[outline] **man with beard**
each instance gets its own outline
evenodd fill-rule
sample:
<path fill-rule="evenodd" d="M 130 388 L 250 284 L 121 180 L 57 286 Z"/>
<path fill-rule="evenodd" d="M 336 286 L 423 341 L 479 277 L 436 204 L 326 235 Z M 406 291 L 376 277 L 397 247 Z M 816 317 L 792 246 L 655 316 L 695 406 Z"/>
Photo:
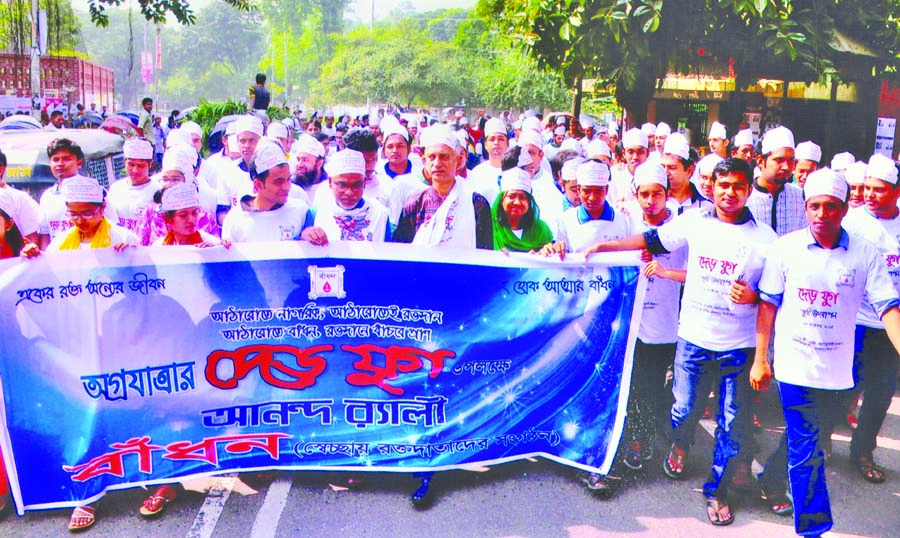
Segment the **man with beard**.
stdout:
<path fill-rule="evenodd" d="M 295 171 L 292 178 L 293 183 L 301 187 L 306 193 L 309 200 L 314 200 L 318 191 L 324 187 L 327 191 L 327 175 L 323 169 L 325 154 L 324 146 L 311 136 L 303 133 L 293 144 L 290 152 L 295 165 Z"/>
<path fill-rule="evenodd" d="M 367 129 L 353 129 L 346 134 L 343 139 L 345 148 L 361 152 L 365 159 L 365 188 L 364 197 L 369 200 L 376 201 L 387 207 L 389 191 L 383 190 L 376 172 L 379 145 L 378 138 L 381 134 L 379 122 L 377 133 Z"/>
<path fill-rule="evenodd" d="M 752 192 L 747 202 L 748 207 L 757 221 L 765 223 L 775 230 L 779 237 L 807 226 L 803 194 L 800 188 L 791 183 L 795 165 L 795 147 L 793 133 L 787 127 L 782 126 L 766 131 L 762 141 L 761 155 L 756 158 L 760 173 L 759 177 L 754 183 Z"/>
<path fill-rule="evenodd" d="M 608 197 L 614 207 L 622 207 L 622 203 L 635 199 L 632 181 L 635 169 L 649 158 L 648 148 L 648 135 L 640 129 L 632 128 L 624 133 L 622 141 L 626 167 L 622 168 L 616 166 L 613 170 L 613 175 L 610 183 Z"/>

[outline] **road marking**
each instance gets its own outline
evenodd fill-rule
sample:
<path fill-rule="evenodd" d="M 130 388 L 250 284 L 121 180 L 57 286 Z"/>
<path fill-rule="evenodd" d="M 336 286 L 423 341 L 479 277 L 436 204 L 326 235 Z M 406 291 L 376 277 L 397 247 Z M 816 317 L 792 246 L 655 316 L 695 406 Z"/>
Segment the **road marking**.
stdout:
<path fill-rule="evenodd" d="M 216 483 L 210 490 L 193 523 L 185 538 L 211 538 L 216 525 L 227 501 L 231 493 L 232 487 L 236 479 L 236 474 L 221 475 L 221 482 Z"/>
<path fill-rule="evenodd" d="M 285 507 L 292 483 L 292 475 L 281 476 L 271 483 L 269 487 L 262 505 L 256 516 L 250 535 L 251 538 L 270 538 L 274 537 L 280 518 Z"/>

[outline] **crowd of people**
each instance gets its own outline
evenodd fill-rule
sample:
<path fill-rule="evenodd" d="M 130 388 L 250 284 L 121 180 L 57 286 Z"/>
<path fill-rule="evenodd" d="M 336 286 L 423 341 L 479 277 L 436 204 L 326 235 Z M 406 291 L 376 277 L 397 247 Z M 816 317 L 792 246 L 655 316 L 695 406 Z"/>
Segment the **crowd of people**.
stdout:
<path fill-rule="evenodd" d="M 899 273 L 887 260 L 900 254 L 898 163 L 877 153 L 864 162 L 845 152 L 834 156 L 827 167 L 820 148 L 811 140 L 797 145 L 788 127 L 771 128 L 759 137 L 746 128 L 730 138 L 721 122 L 710 126 L 703 159 L 685 136 L 663 123 L 625 130 L 564 116 L 549 123 L 530 110 L 511 122 L 481 113 L 470 123 L 462 111 L 442 120 L 421 115 L 412 120 L 394 115 L 350 120 L 326 111 L 322 119 L 269 121 L 260 112 L 240 116 L 227 126 L 222 150 L 203 158 L 201 126 L 189 121 L 168 132 L 160 160 L 151 141 L 134 137 L 124 142 L 126 176 L 105 189 L 95 179 L 80 174 L 85 160 L 80 147 L 66 137 L 54 140 L 46 150 L 56 182 L 35 201 L 0 180 L 0 257 L 33 258 L 46 251 L 172 245 L 227 248 L 235 242 L 306 241 L 317 246 L 339 241 L 402 242 L 428 247 L 496 250 L 562 258 L 615 250 L 641 250 L 648 284 L 637 339 L 625 431 L 611 473 L 582 476 L 589 490 L 610 495 L 621 483 L 621 466 L 637 470 L 654 458 L 653 446 L 667 438 L 662 467 L 668 477 L 681 480 L 710 391 L 717 394 L 715 445 L 703 491 L 710 523 L 725 526 L 734 520 L 728 491 L 752 487 L 754 391 L 764 391 L 776 379 L 787 429 L 756 483 L 759 494 L 775 514 L 793 514 L 797 534 L 819 537 L 833 527 L 824 467 L 831 452 L 830 433 L 864 392 L 849 454 L 865 481 L 883 483 L 886 472 L 874 461 L 875 440 L 897 387 L 900 344 Z M 176 485 L 159 487 L 141 506 L 142 515 L 157 515 L 178 495 Z M 95 523 L 95 506 L 76 507 L 68 528 L 78 531 Z M 429 473 L 413 496 L 415 502 L 428 495 Z M 7 163 L 0 152 L 0 179 Z"/>

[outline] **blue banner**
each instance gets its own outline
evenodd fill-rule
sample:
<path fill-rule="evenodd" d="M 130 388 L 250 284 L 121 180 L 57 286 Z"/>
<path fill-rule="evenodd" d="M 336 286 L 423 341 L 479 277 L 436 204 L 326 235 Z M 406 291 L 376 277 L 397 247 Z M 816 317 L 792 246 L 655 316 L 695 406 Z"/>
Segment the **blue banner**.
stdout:
<path fill-rule="evenodd" d="M 492 464 L 538 455 L 585 470 L 605 473 L 610 468 L 624 420 L 633 345 L 643 291 L 634 257 L 612 257 L 588 264 L 490 252 L 442 252 L 403 245 L 344 244 L 319 249 L 302 242 L 205 249 L 178 247 L 48 253 L 37 259 L 0 263 L 0 373 L 4 428 L 0 440 L 19 510 L 70 507 L 101 496 L 104 490 L 166 482 L 202 474 L 261 469 L 401 471 L 440 470 Z"/>

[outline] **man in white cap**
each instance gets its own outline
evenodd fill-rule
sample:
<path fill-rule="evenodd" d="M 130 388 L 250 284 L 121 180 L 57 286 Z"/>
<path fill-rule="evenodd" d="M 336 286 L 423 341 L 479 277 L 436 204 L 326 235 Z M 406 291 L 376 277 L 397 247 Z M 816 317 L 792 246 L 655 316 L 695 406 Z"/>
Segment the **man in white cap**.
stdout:
<path fill-rule="evenodd" d="M 634 200 L 634 194 L 632 181 L 634 172 L 637 167 L 648 159 L 649 155 L 648 137 L 641 129 L 633 128 L 623 134 L 622 143 L 626 166 L 622 168 L 616 167 L 609 188 L 609 199 L 615 205 Z"/>
<path fill-rule="evenodd" d="M 797 145 L 795 152 L 796 163 L 794 169 L 794 173 L 798 186 L 802 189 L 809 174 L 818 169 L 822 156 L 822 152 L 821 147 L 811 141 L 805 141 Z"/>
<path fill-rule="evenodd" d="M 749 382 L 755 390 L 765 390 L 772 376 L 768 344 L 774 332 L 774 376 L 777 381 L 785 418 L 787 442 L 789 446 L 787 473 L 793 498 L 795 532 L 804 536 L 823 536 L 834 526 L 826 482 L 825 457 L 822 448 L 830 439 L 830 417 L 836 408 L 846 405 L 846 392 L 853 387 L 854 340 L 853 327 L 855 314 L 867 299 L 894 342 L 900 342 L 900 303 L 877 248 L 842 227 L 842 220 L 847 214 L 848 185 L 839 174 L 825 168 L 810 174 L 805 186 L 805 211 L 810 227 L 777 239 L 770 249 L 760 283 L 760 302 L 757 320 L 757 347 Z M 899 349 L 885 340 L 886 349 L 896 362 Z M 773 471 L 783 475 L 785 470 L 783 461 Z M 885 370 L 878 377 L 890 377 Z M 893 371 L 894 383 L 897 375 L 896 366 Z"/>
<path fill-rule="evenodd" d="M 336 135 L 335 124 L 335 117 L 334 113 L 332 109 L 328 108 L 324 114 L 324 122 L 321 128 L 321 132 L 332 138 Z"/>
<path fill-rule="evenodd" d="M 556 233 L 556 242 L 545 246 L 540 252 L 544 255 L 558 254 L 563 259 L 566 253 L 580 252 L 589 246 L 601 241 L 606 241 L 627 236 L 630 230 L 628 218 L 614 210 L 613 206 L 606 200 L 610 178 L 610 168 L 605 163 L 587 160 L 576 167 L 576 177 L 581 203 L 577 208 L 571 208 L 564 213 Z"/>
<path fill-rule="evenodd" d="M 294 171 L 292 177 L 292 182 L 304 190 L 309 200 L 313 200 L 320 189 L 327 189 L 327 175 L 324 170 L 325 150 L 323 145 L 310 135 L 302 133 L 291 147 L 290 155 L 294 163 Z"/>
<path fill-rule="evenodd" d="M 410 158 L 411 148 L 409 131 L 397 122 L 392 122 L 384 129 L 382 152 L 385 162 L 379 162 L 376 171 L 380 185 L 386 196 L 390 197 L 390 192 L 395 179 L 399 176 L 415 173 L 414 165 Z"/>
<path fill-rule="evenodd" d="M 708 143 L 711 152 L 717 154 L 724 159 L 729 156 L 727 151 L 728 141 L 726 129 L 722 123 L 715 121 L 710 127 L 708 135 Z"/>
<path fill-rule="evenodd" d="M 802 189 L 792 183 L 795 162 L 795 147 L 793 133 L 786 127 L 780 126 L 767 131 L 763 137 L 761 147 L 761 154 L 756 158 L 760 174 L 756 181 L 747 205 L 758 222 L 768 224 L 780 237 L 804 227 L 807 223 Z"/>
<path fill-rule="evenodd" d="M 673 392 L 675 402 L 671 411 L 672 445 L 663 465 L 665 475 L 676 480 L 683 477 L 697 426 L 713 381 L 717 382 L 719 405 L 712 465 L 703 489 L 709 521 L 714 525 L 729 525 L 734 519 L 728 501 L 728 479 L 744 440 L 746 405 L 749 400 L 749 369 L 755 343 L 757 283 L 762 272 L 766 248 L 777 238 L 770 228 L 755 221 L 745 205 L 751 187 L 752 169 L 743 159 L 727 158 L 715 168 L 715 206 L 688 212 L 666 224 L 643 234 L 597 244 L 585 250 L 586 257 L 595 252 L 647 249 L 653 255 L 667 253 L 688 246 L 687 270 L 679 321 Z"/>
<path fill-rule="evenodd" d="M 159 184 L 150 177 L 149 170 L 154 158 L 153 146 L 146 139 L 132 138 L 125 141 L 123 149 L 127 177 L 115 182 L 110 186 L 107 199 L 107 203 L 112 206 L 118 216 L 118 225 L 136 233 L 140 222 L 139 218 L 148 206 L 154 204 L 154 195 L 160 188 Z"/>
<path fill-rule="evenodd" d="M 832 159 L 829 167 L 836 172 L 842 173 L 852 164 L 856 162 L 855 156 L 849 152 L 840 152 L 842 153 L 835 154 Z"/>
<path fill-rule="evenodd" d="M 583 117 L 579 122 L 579 125 L 584 135 L 581 139 L 582 145 L 586 147 L 596 136 L 596 128 L 593 120 L 587 117 Z"/>
<path fill-rule="evenodd" d="M 691 153 L 689 144 L 685 136 L 679 133 L 675 133 L 668 136 L 664 146 L 660 162 L 665 170 L 669 181 L 668 195 L 669 199 L 668 205 L 676 215 L 680 215 L 687 209 L 707 207 L 711 206 L 712 202 L 702 196 L 695 185 L 690 181 L 695 170 L 694 157 Z"/>
<path fill-rule="evenodd" d="M 250 162 L 249 173 L 252 178 L 255 194 L 245 194 L 240 200 L 238 205 L 228 212 L 222 226 L 222 239 L 234 243 L 245 242 L 298 240 L 307 222 L 309 212 L 306 204 L 299 200 L 290 198 L 291 178 L 288 164 L 284 153 L 280 146 L 272 142 L 265 141 L 257 146 L 256 151 Z"/>
<path fill-rule="evenodd" d="M 47 149 L 51 172 L 57 180 L 56 184 L 48 188 L 41 194 L 39 202 L 42 218 L 38 229 L 39 239 L 39 245 L 43 251 L 57 235 L 68 230 L 72 227 L 71 220 L 66 213 L 66 207 L 61 188 L 66 181 L 75 178 L 86 178 L 80 172 L 84 159 L 84 153 L 78 144 L 69 139 L 59 138 L 50 142 Z M 113 223 L 119 221 L 114 209 L 104 204 L 104 215 Z"/>
<path fill-rule="evenodd" d="M 277 141 L 281 146 L 283 150 L 286 154 L 290 152 L 292 143 L 288 128 L 288 127 L 281 122 L 271 122 L 266 128 L 266 136 Z"/>
<path fill-rule="evenodd" d="M 494 200 L 499 191 L 499 183 L 502 172 L 501 163 L 504 155 L 509 148 L 509 142 L 506 124 L 500 118 L 491 118 L 485 123 L 484 134 L 484 149 L 487 153 L 489 159 L 472 169 L 466 182 L 473 190 L 489 200 Z"/>
<path fill-rule="evenodd" d="M 876 439 L 896 391 L 900 359 L 888 335 L 882 309 L 876 300 L 864 298 L 856 320 L 857 353 L 855 360 L 856 387 L 853 394 L 864 393 L 857 417 L 857 425 L 853 432 L 850 447 L 851 460 L 865 480 L 872 483 L 885 482 L 885 470 L 875 463 L 873 455 L 876 445 Z M 881 263 L 885 266 L 894 288 L 900 291 L 900 264 L 897 260 L 900 253 L 900 210 L 897 205 L 900 198 L 897 162 L 880 154 L 875 154 L 870 158 L 867 166 L 865 184 L 865 210 L 852 211 L 843 222 L 847 231 L 875 244 L 882 255 Z"/>
<path fill-rule="evenodd" d="M 253 193 L 253 182 L 249 173 L 249 166 L 255 152 L 256 147 L 263 134 L 263 123 L 253 115 L 243 115 L 235 121 L 233 143 L 230 136 L 228 143 L 236 149 L 239 154 L 239 159 L 230 166 L 223 166 L 217 183 L 217 209 L 216 214 L 219 224 L 223 223 L 225 216 L 231 209 L 239 204 L 242 197 Z"/>
<path fill-rule="evenodd" d="M 668 136 L 672 134 L 671 128 L 666 122 L 661 122 L 656 126 L 654 138 L 654 146 L 651 150 L 651 154 L 655 154 L 658 156 L 662 155 L 666 140 L 667 140 Z"/>
<path fill-rule="evenodd" d="M 655 143 L 656 125 L 649 122 L 647 122 L 642 125 L 640 129 L 643 134 L 646 135 L 648 142 L 648 153 L 650 149 L 655 147 Z"/>
<path fill-rule="evenodd" d="M 731 156 L 747 160 L 751 165 L 751 167 L 755 166 L 755 146 L 752 129 L 742 129 L 735 135 L 731 152 Z"/>
<path fill-rule="evenodd" d="M 28 242 L 37 245 L 39 240 L 38 235 L 38 230 L 42 216 L 40 208 L 35 200 L 25 192 L 10 186 L 5 179 L 5 175 L 7 164 L 7 157 L 0 149 L 0 191 L 6 194 L 9 201 L 8 212 L 9 217 L 14 221 L 24 239 Z"/>
<path fill-rule="evenodd" d="M 696 167 L 698 180 L 697 183 L 700 194 L 709 200 L 713 200 L 714 196 L 714 170 L 716 165 L 724 159 L 715 154 L 707 154 L 697 163 Z"/>
<path fill-rule="evenodd" d="M 447 126 L 435 125 L 421 131 L 420 138 L 424 151 L 425 173 L 431 181 L 431 186 L 409 199 L 402 209 L 397 226 L 393 234 L 392 241 L 425 246 L 443 246 L 461 248 L 477 248 L 493 250 L 493 235 L 490 205 L 483 196 L 457 180 L 456 171 L 464 158 L 460 152 L 460 143 Z"/>
<path fill-rule="evenodd" d="M 194 121 L 187 121 L 178 128 L 188 134 L 190 141 L 190 143 L 198 153 L 202 151 L 202 142 L 203 134 L 202 127 Z"/>
<path fill-rule="evenodd" d="M 330 157 L 325 165 L 327 171 L 330 190 L 333 195 L 313 210 L 314 226 L 305 229 L 301 236 L 315 245 L 326 245 L 332 241 L 358 241 L 381 242 L 389 241 L 388 211 L 379 203 L 366 200 L 363 196 L 365 188 L 365 159 L 360 151 L 346 149 L 335 153 Z"/>
<path fill-rule="evenodd" d="M 849 165 L 843 173 L 850 189 L 850 196 L 848 204 L 851 212 L 855 209 L 865 207 L 865 185 L 867 164 L 864 162 L 855 162 Z"/>
<path fill-rule="evenodd" d="M 543 146 L 543 153 L 548 156 L 548 159 L 552 159 L 560 150 L 563 143 L 567 138 L 567 133 L 564 126 L 560 125 L 555 128 L 553 132 L 553 136 L 550 142 Z"/>

